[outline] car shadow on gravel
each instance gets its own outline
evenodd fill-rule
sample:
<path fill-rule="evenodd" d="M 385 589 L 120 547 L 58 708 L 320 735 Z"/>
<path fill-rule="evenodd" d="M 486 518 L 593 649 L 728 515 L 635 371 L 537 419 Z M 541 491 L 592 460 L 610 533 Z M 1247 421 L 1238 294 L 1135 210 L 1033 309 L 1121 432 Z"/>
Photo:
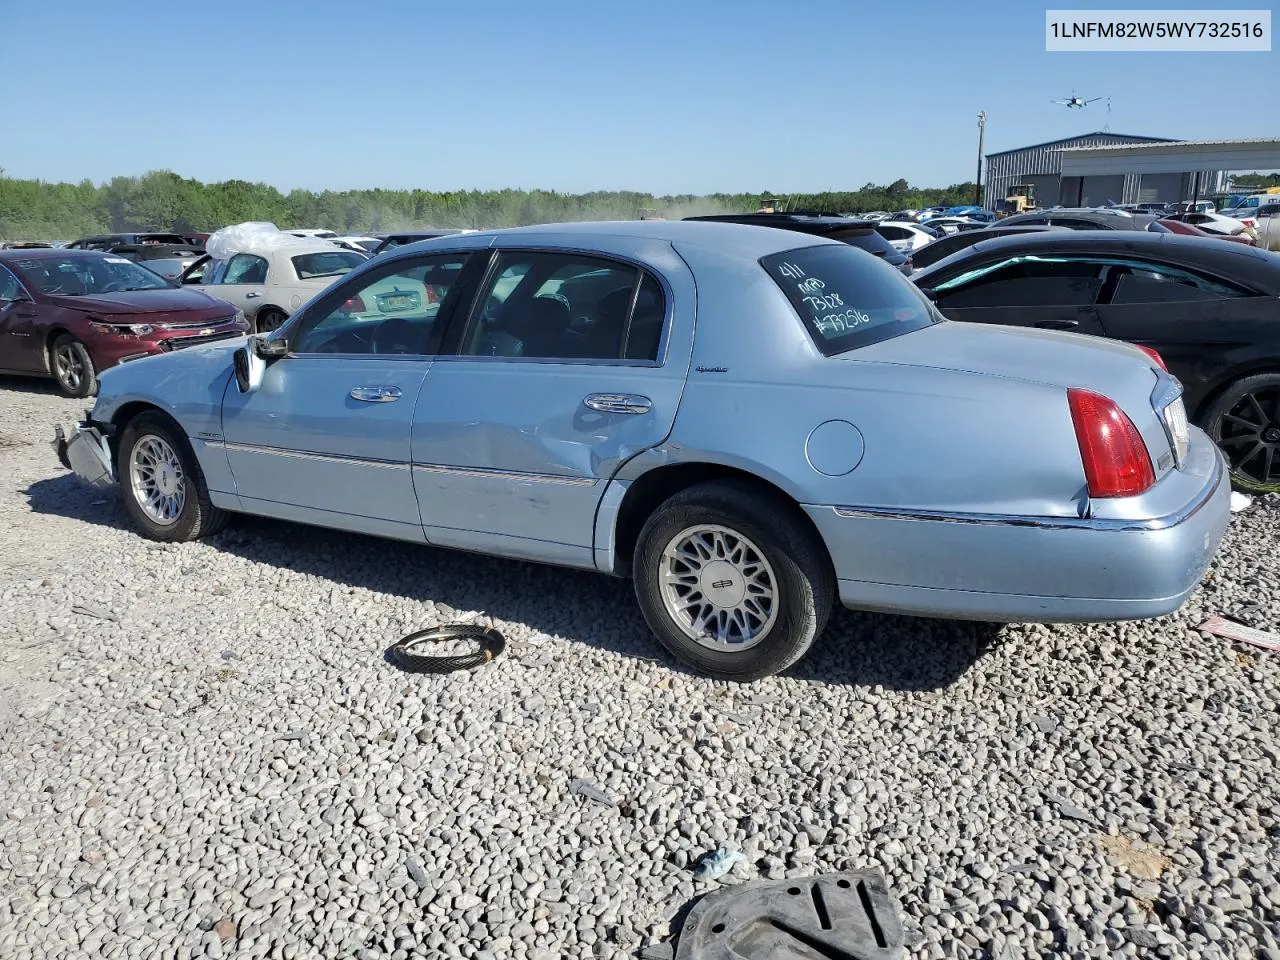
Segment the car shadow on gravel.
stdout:
<path fill-rule="evenodd" d="M 383 593 L 436 604 L 436 615 L 427 622 L 406 625 L 406 631 L 434 626 L 438 619 L 476 613 L 632 657 L 663 662 L 674 670 L 688 671 L 665 654 L 649 632 L 638 610 L 630 582 L 587 572 L 430 547 L 242 515 L 223 532 L 205 541 L 208 546 L 256 563 L 285 568 L 346 587 Z M 809 655 L 789 670 L 788 675 L 808 681 L 914 691 L 941 690 L 957 680 L 998 643 L 1000 625 L 861 613 L 836 607 L 825 632 Z M 87 488 L 68 472 L 31 484 L 26 491 L 31 510 L 117 529 L 133 529 L 116 493 Z"/>
<path fill-rule="evenodd" d="M 0 390 L 52 396 L 60 396 L 55 382 L 50 378 L 32 376 L 32 377 L 8 375 L 0 375 Z M 88 398 L 84 401 L 87 406 L 92 406 L 93 398 Z"/>

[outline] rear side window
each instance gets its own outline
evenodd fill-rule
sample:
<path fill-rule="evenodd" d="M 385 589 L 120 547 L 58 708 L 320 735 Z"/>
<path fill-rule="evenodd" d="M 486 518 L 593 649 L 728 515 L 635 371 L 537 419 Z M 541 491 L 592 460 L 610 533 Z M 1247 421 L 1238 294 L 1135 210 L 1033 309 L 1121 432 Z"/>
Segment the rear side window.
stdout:
<path fill-rule="evenodd" d="M 945 310 L 978 307 L 1091 306 L 1096 302 L 1102 283 L 1100 266 L 1093 262 L 1020 256 L 969 271 L 936 287 L 938 306 Z"/>
<path fill-rule="evenodd" d="M 939 321 L 936 312 L 915 286 L 893 267 L 848 246 L 824 244 L 772 255 L 759 261 L 793 306 L 818 349 L 830 356 L 917 330 Z"/>
<path fill-rule="evenodd" d="M 857 247 L 879 257 L 885 257 L 894 263 L 901 262 L 902 254 L 891 245 L 886 238 L 876 230 L 863 229 L 839 230 L 824 234 L 824 237 Z"/>

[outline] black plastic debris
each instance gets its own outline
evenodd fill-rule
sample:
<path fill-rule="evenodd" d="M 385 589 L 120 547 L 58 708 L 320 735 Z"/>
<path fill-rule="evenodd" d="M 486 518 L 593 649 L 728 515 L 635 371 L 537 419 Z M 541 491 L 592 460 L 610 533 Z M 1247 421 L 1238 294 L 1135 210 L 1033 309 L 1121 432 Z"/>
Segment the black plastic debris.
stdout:
<path fill-rule="evenodd" d="M 387 660 L 404 671 L 418 673 L 446 673 L 473 668 L 491 662 L 505 650 L 505 641 L 502 635 L 494 629 L 468 624 L 450 624 L 408 634 L 386 651 Z M 462 641 L 474 646 L 473 650 L 460 654 L 439 654 L 432 646 L 436 644 L 446 644 L 455 641 Z"/>
<path fill-rule="evenodd" d="M 883 873 L 878 870 L 833 873 L 811 878 L 751 882 L 712 893 L 696 904 L 681 928 L 674 960 L 876 960 L 896 960 L 903 956 L 903 929 L 897 903 L 889 893 Z"/>

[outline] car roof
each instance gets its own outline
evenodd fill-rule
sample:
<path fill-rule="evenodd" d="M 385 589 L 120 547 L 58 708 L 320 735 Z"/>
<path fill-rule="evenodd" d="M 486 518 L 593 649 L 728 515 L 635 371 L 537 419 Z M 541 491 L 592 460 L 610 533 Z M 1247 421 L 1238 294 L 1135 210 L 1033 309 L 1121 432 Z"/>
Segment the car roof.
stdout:
<path fill-rule="evenodd" d="M 1093 253 L 1114 255 L 1129 250 L 1189 263 L 1196 263 L 1226 271 L 1236 269 L 1254 278 L 1267 277 L 1272 288 L 1280 281 L 1280 256 L 1249 246 L 1225 242 L 1219 238 L 1124 230 L 1068 230 L 1021 233 L 992 237 L 957 252 L 917 272 L 912 279 L 921 280 L 949 268 L 960 261 L 992 254 L 1047 254 L 1059 251 L 1076 255 Z"/>
<path fill-rule="evenodd" d="M 458 239 L 476 245 L 485 238 L 506 239 L 525 237 L 552 237 L 567 242 L 576 237 L 647 239 L 677 244 L 699 245 L 725 252 L 731 252 L 755 259 L 806 245 L 798 242 L 794 232 L 772 226 L 758 226 L 731 222 L 684 220 L 628 220 L 557 223 L 491 230 L 461 235 Z M 818 236 L 809 237 L 810 244 L 835 243 Z M 862 222 L 831 218 L 856 227 Z"/>

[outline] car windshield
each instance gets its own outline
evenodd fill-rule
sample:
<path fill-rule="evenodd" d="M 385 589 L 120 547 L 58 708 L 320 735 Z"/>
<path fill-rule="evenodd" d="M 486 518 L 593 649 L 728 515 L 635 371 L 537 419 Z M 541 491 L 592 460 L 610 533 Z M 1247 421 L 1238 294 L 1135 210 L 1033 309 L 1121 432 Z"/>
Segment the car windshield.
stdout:
<path fill-rule="evenodd" d="M 824 244 L 773 255 L 759 261 L 794 307 L 818 349 L 829 356 L 908 333 L 936 323 L 940 317 L 919 290 L 896 269 L 849 246 Z"/>
<path fill-rule="evenodd" d="M 336 250 L 332 252 L 319 252 L 291 257 L 294 268 L 299 279 L 306 279 L 341 276 L 367 261 L 366 257 L 353 251 Z"/>
<path fill-rule="evenodd" d="M 36 289 L 45 294 L 60 296 L 87 296 L 143 290 L 161 289 L 171 286 L 165 279 L 125 258 L 112 255 L 102 256 L 73 254 L 63 257 L 45 257 L 20 260 L 13 263 Z"/>
<path fill-rule="evenodd" d="M 357 240 L 356 244 L 365 250 L 371 252 L 380 245 L 381 241 L 375 238 L 365 239 Z"/>

